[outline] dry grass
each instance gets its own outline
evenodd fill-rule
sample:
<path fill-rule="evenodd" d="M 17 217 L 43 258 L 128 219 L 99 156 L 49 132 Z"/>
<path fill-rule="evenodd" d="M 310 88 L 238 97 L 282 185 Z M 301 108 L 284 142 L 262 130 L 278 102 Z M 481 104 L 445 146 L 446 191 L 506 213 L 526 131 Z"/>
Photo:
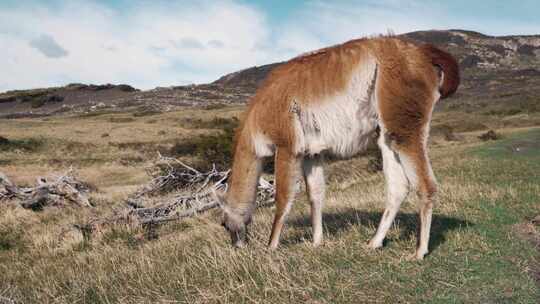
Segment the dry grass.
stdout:
<path fill-rule="evenodd" d="M 73 165 L 79 168 L 79 175 L 101 189 L 93 197 L 96 209 L 53 208 L 38 212 L 24 210 L 12 204 L 0 205 L 0 295 L 31 303 L 392 303 L 434 302 L 439 303 L 534 303 L 540 295 L 530 270 L 539 259 L 533 246 L 513 233 L 512 226 L 540 213 L 540 157 L 537 153 L 509 157 L 503 143 L 482 143 L 476 138 L 481 131 L 459 134 L 461 140 L 449 142 L 436 137 L 432 146 L 433 164 L 442 189 L 435 212 L 430 255 L 422 263 L 405 260 L 415 247 L 416 216 L 414 199 L 404 205 L 383 249 L 373 252 L 363 246 L 375 230 L 384 202 L 382 174 L 366 172 L 366 158 L 333 162 L 326 167 L 329 184 L 324 219 L 326 240 L 321 248 L 312 248 L 308 204 L 302 193 L 291 211 L 281 248 L 271 253 L 266 248 L 273 212 L 272 208 L 257 209 L 251 229 L 251 242 L 247 248 L 239 250 L 232 249 L 215 212 L 158 228 L 159 239 L 147 240 L 141 228 L 125 226 L 100 231 L 89 241 L 76 234 L 60 236 L 63 228 L 87 218 L 104 215 L 121 206 L 121 200 L 147 179 L 143 169 L 153 158 L 152 149 L 174 144 L 177 140 L 215 131 L 182 125 L 188 118 L 210 121 L 216 117 L 227 118 L 238 115 L 240 108 L 227 108 L 192 110 L 141 117 L 107 114 L 82 118 L 72 117 L 49 118 L 45 120 L 2 120 L 2 136 L 12 139 L 43 138 L 44 144 L 38 152 L 10 151 L 0 154 L 0 169 L 18 183 L 31 183 L 33 177 Z M 435 116 L 435 123 L 450 124 L 458 119 L 458 114 L 444 113 Z M 506 141 L 524 130 L 510 129 L 500 130 Z M 111 122 L 114 116 L 134 118 L 125 122 Z M 134 163 L 122 162 L 122 158 L 140 159 Z M 134 143 L 123 146 L 110 143 Z"/>

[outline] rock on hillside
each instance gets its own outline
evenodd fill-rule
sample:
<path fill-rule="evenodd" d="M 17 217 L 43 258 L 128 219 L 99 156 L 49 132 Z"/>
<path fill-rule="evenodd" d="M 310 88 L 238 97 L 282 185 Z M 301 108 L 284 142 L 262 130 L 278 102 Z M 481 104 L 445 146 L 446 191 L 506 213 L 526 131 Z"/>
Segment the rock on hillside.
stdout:
<path fill-rule="evenodd" d="M 266 77 L 269 72 L 274 68 L 283 63 L 282 62 L 276 63 L 260 66 L 252 67 L 223 76 L 217 80 L 212 83 L 224 86 L 232 86 L 243 87 L 247 89 L 252 90 L 258 86 Z"/>

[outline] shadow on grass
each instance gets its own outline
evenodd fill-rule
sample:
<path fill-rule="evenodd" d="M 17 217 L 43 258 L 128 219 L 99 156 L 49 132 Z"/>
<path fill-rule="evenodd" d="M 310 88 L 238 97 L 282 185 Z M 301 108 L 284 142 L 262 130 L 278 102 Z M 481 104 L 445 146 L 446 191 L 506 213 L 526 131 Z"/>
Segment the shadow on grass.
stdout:
<path fill-rule="evenodd" d="M 369 227 L 371 231 L 377 227 L 382 216 L 382 212 L 366 211 L 349 208 L 349 209 L 340 210 L 335 212 L 323 213 L 323 222 L 325 234 L 334 236 L 340 234 L 340 232 L 345 231 L 354 226 L 360 226 Z M 473 223 L 458 218 L 450 217 L 443 215 L 434 214 L 431 228 L 430 247 L 430 252 L 434 250 L 446 241 L 446 234 L 450 231 L 457 229 L 473 226 Z M 419 221 L 417 213 L 398 213 L 394 222 L 394 224 L 401 228 L 401 234 L 397 239 L 404 240 L 408 240 L 412 238 L 417 238 L 417 229 Z M 311 230 L 311 220 L 309 216 L 294 218 L 288 221 L 288 225 L 295 227 L 304 227 Z M 290 239 L 284 239 L 282 243 L 295 243 L 302 242 L 302 239 L 311 239 L 310 235 L 305 235 L 298 238 Z M 395 240 L 386 238 L 385 244 Z"/>

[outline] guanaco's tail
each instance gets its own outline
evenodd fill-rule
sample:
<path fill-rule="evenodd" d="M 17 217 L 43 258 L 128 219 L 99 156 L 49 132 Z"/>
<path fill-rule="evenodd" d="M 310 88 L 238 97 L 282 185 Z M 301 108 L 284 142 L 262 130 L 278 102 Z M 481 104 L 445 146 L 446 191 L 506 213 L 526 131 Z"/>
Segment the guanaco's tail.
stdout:
<path fill-rule="evenodd" d="M 423 50 L 431 59 L 432 64 L 440 68 L 443 75 L 443 79 L 439 89 L 441 95 L 441 99 L 451 96 L 457 89 L 460 83 L 460 76 L 458 63 L 454 57 L 448 53 L 439 49 L 431 44 L 427 44 L 422 47 Z"/>

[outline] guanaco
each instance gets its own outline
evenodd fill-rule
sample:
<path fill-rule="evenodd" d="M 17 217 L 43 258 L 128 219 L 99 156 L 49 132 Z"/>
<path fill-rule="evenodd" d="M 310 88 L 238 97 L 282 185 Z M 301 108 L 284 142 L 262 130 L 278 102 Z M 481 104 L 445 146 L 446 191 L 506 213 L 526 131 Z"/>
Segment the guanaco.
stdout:
<path fill-rule="evenodd" d="M 303 172 L 311 208 L 313 245 L 320 245 L 323 239 L 322 212 L 325 195 L 322 155 L 327 153 L 341 157 L 349 157 L 365 149 L 377 127 L 381 130 L 377 142 L 382 153 L 384 174 L 386 182 L 386 206 L 376 233 L 366 246 L 374 249 L 380 247 L 401 205 L 412 188 L 419 194 L 419 231 L 416 251 L 412 258 L 421 259 L 427 254 L 433 208 L 437 186 L 428 155 L 427 145 L 431 116 L 436 102 L 451 95 L 456 91 L 460 81 L 458 64 L 451 55 L 429 44 L 423 44 L 397 37 L 378 37 L 354 40 L 302 55 L 276 67 L 269 75 L 252 98 L 235 135 L 234 156 L 228 191 L 224 193 L 216 193 L 224 211 L 223 224 L 230 234 L 233 246 L 242 247 L 248 239 L 247 231 L 255 206 L 256 190 L 264 158 L 275 155 L 275 216 L 269 242 L 270 249 L 277 248 L 282 230 L 296 192 L 298 178 Z"/>

